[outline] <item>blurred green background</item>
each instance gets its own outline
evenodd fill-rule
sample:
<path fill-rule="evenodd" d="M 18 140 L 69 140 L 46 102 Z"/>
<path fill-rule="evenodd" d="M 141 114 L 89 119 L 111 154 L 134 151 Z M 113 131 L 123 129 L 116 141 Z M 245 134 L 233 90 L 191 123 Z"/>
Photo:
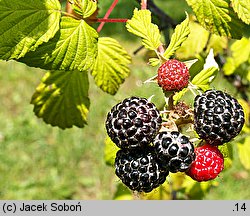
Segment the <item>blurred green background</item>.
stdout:
<path fill-rule="evenodd" d="M 88 120 L 88 125 L 83 129 L 75 128 L 63 130 L 46 125 L 43 121 L 34 115 L 30 101 L 31 97 L 45 72 L 39 69 L 30 68 L 23 64 L 12 61 L 6 62 L 0 60 L 0 199 L 113 199 L 118 181 L 112 167 L 106 165 L 104 159 L 104 140 L 106 136 L 104 125 L 106 114 L 112 106 L 120 100 L 131 95 L 150 97 L 152 93 L 156 95 L 153 100 L 156 104 L 163 99 L 163 94 L 156 85 L 149 84 L 143 85 L 142 82 L 156 74 L 156 70 L 147 66 L 144 58 L 145 50 L 134 57 L 133 53 L 140 45 L 139 41 L 134 38 L 125 31 L 124 24 L 108 24 L 104 26 L 100 36 L 111 36 L 117 39 L 127 50 L 132 56 L 131 74 L 114 97 L 106 94 L 96 87 L 91 76 L 89 93 L 91 104 Z M 219 186 L 213 188 L 205 195 L 203 199 L 250 199 L 250 191 L 248 190 L 250 182 L 250 172 L 245 170 L 236 157 L 232 167 L 221 174 L 219 178 Z M 184 0 L 178 0 L 180 6 L 175 8 L 176 0 L 157 0 L 156 3 L 178 22 L 185 17 L 185 10 L 190 10 Z M 134 7 L 138 5 L 133 1 L 121 0 L 111 17 L 122 18 L 129 18 Z M 220 73 L 213 85 L 221 89 L 226 89 L 233 94 L 237 93 L 229 82 L 220 82 L 221 78 Z M 101 10 L 99 16 L 102 17 L 112 1 L 108 0 L 103 1 L 99 0 Z"/>

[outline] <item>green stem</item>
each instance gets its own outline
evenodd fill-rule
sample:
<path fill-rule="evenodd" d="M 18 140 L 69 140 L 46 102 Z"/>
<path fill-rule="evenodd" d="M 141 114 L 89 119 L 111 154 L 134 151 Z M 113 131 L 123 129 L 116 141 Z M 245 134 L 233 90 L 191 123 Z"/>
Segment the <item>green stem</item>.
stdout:
<path fill-rule="evenodd" d="M 172 110 L 174 107 L 174 100 L 173 99 L 174 93 L 170 92 L 172 93 L 168 92 L 164 92 L 164 93 L 166 100 L 166 105 L 168 109 L 168 110 Z"/>

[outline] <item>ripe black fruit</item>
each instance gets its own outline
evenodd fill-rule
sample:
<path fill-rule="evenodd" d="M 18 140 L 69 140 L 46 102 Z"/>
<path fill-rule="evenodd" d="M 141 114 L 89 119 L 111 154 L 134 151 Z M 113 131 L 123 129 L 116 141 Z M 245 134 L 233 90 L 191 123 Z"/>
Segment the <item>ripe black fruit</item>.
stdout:
<path fill-rule="evenodd" d="M 205 140 L 212 145 L 221 145 L 226 142 L 228 142 L 232 139 L 239 134 L 244 124 L 244 114 L 243 109 L 237 100 L 228 94 L 224 92 L 217 90 L 209 90 L 201 95 L 196 96 L 194 103 L 194 126 L 196 131 L 200 137 Z"/>
<path fill-rule="evenodd" d="M 153 147 L 147 147 L 143 149 L 122 149 L 117 152 L 115 162 L 115 170 L 116 174 L 122 181 L 129 188 L 134 191 L 143 192 L 149 192 L 160 185 L 164 183 L 168 174 L 168 171 L 162 167 L 160 163 L 157 161 L 155 152 Z"/>
<path fill-rule="evenodd" d="M 111 139 L 118 147 L 123 148 L 134 148 L 147 146 L 151 142 L 158 132 L 160 128 L 162 120 L 158 110 L 153 103 L 144 98 L 135 97 L 131 97 L 126 99 L 114 106 L 108 114 L 106 122 L 106 128 L 107 132 Z"/>
<path fill-rule="evenodd" d="M 186 136 L 177 131 L 164 131 L 159 133 L 156 137 L 153 142 L 157 156 L 158 159 L 169 171 L 174 173 L 179 171 L 182 172 L 186 171 L 190 166 L 191 164 L 195 159 L 194 147 L 193 145 Z"/>

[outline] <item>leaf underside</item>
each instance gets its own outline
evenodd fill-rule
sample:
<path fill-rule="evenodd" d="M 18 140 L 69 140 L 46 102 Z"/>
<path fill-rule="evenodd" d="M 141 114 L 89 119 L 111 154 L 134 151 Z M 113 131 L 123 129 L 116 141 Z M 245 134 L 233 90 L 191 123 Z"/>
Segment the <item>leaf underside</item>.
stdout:
<path fill-rule="evenodd" d="M 0 0 L 0 58 L 4 60 L 18 59 L 24 56 L 28 51 L 36 49 L 40 45 L 54 37 L 54 36 L 59 29 L 59 24 L 61 16 L 61 6 L 58 0 L 43 0 L 39 1 L 29 0 L 22 1 L 18 0 Z"/>
<path fill-rule="evenodd" d="M 97 1 L 95 0 L 86 0 L 88 1 L 84 0 L 86 1 L 82 1 L 82 6 L 83 18 L 85 18 L 89 17 L 96 11 L 97 7 Z"/>
<path fill-rule="evenodd" d="M 101 37 L 98 41 L 98 54 L 93 69 L 91 73 L 94 78 L 96 85 L 102 89 L 103 91 L 113 95 L 117 92 L 120 86 L 129 75 L 130 70 L 129 65 L 131 62 L 131 58 L 121 45 L 114 39 L 107 37 Z"/>
<path fill-rule="evenodd" d="M 36 115 L 44 120 L 47 124 L 51 124 L 53 126 L 57 126 L 63 129 L 67 128 L 71 128 L 72 126 L 83 127 L 87 122 L 87 116 L 90 103 L 88 96 L 89 85 L 87 72 L 81 72 L 76 70 L 74 71 L 55 71 L 47 72 L 44 77 L 42 81 L 37 88 L 36 91 L 32 97 L 31 102 L 34 106 L 34 111 Z"/>

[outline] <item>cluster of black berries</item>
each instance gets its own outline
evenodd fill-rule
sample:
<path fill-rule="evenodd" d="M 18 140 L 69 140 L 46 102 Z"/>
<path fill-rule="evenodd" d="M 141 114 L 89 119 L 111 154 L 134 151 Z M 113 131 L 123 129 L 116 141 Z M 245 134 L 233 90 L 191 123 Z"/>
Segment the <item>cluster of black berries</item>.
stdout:
<path fill-rule="evenodd" d="M 106 122 L 106 130 L 112 141 L 121 149 L 117 152 L 115 162 L 115 170 L 116 174 L 122 181 L 122 182 L 132 190 L 140 192 L 149 192 L 164 183 L 169 172 L 183 172 L 187 170 L 195 158 L 194 147 L 187 137 L 176 131 L 166 132 L 168 131 L 159 132 L 161 127 L 162 119 L 158 110 L 153 103 L 144 98 L 134 97 L 126 99 L 114 106 L 108 114 Z"/>

